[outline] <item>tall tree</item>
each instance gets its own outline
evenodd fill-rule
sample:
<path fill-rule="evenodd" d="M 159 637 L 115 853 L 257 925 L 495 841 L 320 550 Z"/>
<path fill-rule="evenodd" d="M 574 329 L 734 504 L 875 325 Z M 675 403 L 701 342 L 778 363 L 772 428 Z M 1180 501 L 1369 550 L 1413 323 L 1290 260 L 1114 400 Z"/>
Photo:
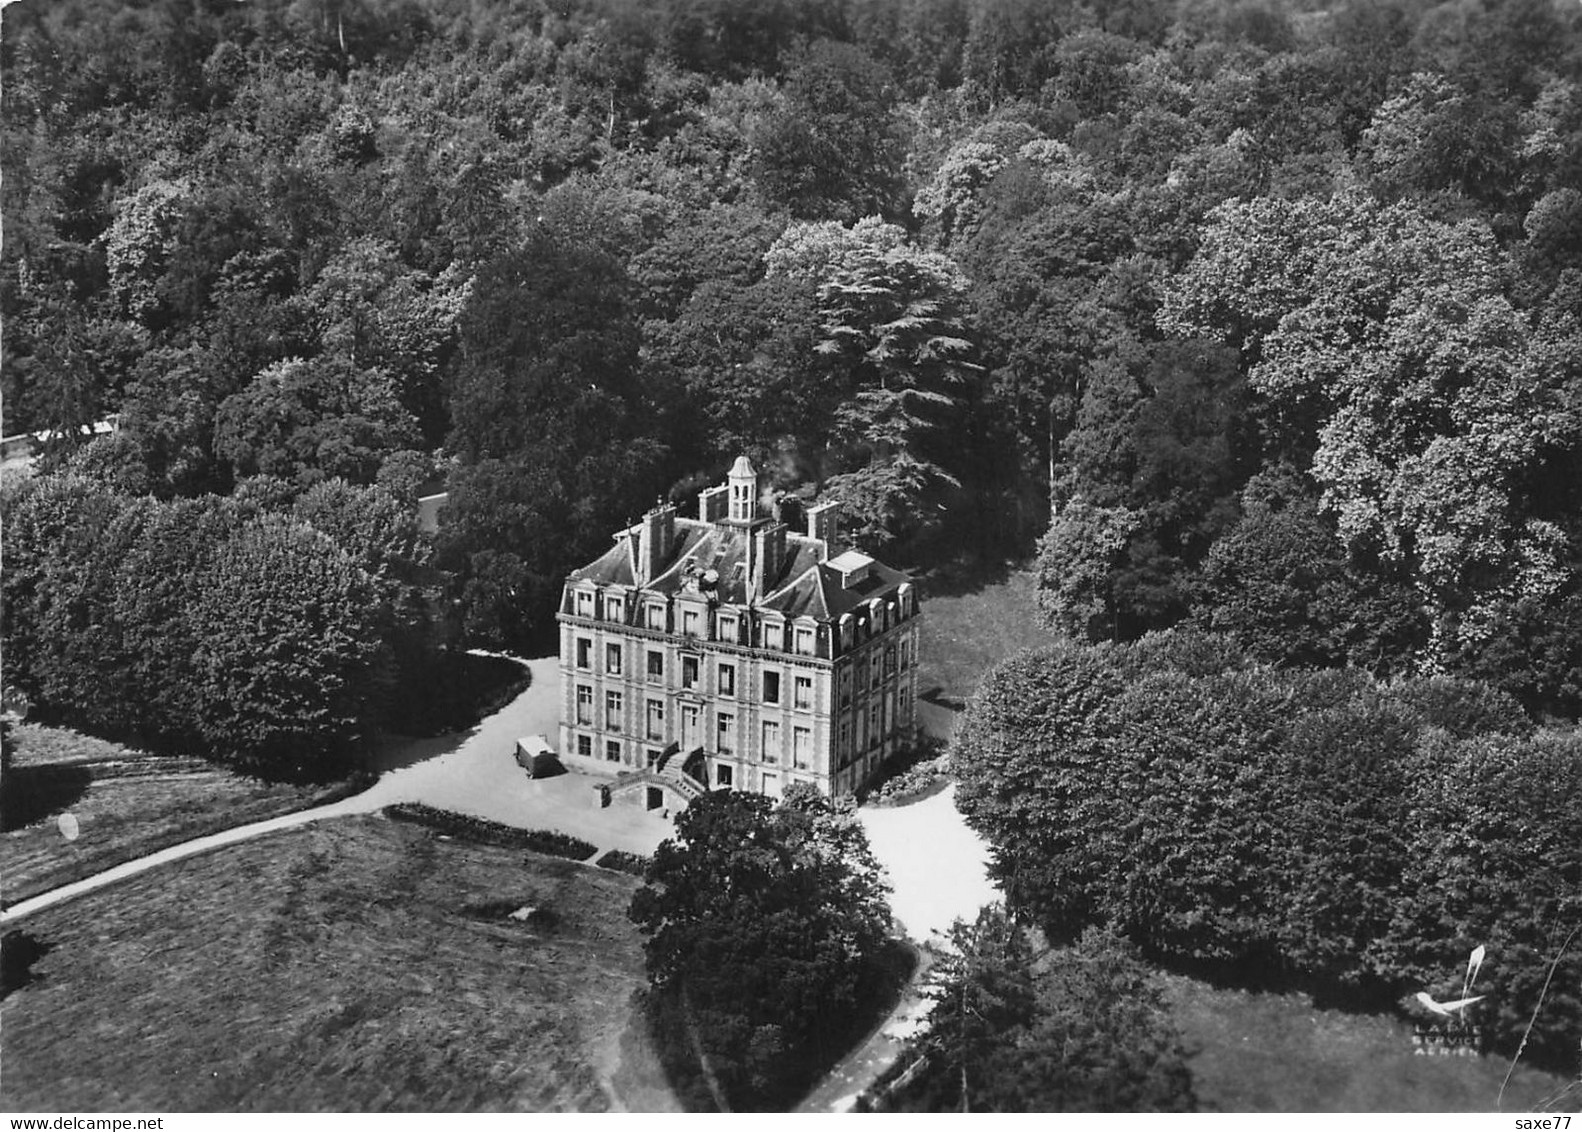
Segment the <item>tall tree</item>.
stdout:
<path fill-rule="evenodd" d="M 266 474 L 294 480 L 304 487 L 323 479 L 338 477 L 361 483 L 371 483 L 385 454 L 411 448 L 418 440 L 416 421 L 400 403 L 392 377 L 380 368 L 364 369 L 337 356 L 312 359 L 290 359 L 271 366 L 220 406 L 215 425 L 215 451 L 230 462 L 238 475 Z"/>
<path fill-rule="evenodd" d="M 732 1108 L 765 1108 L 784 1103 L 830 1057 L 852 1021 L 851 1007 L 882 981 L 875 964 L 888 927 L 887 886 L 853 814 L 838 810 L 809 788 L 793 788 L 778 806 L 759 794 L 716 790 L 694 801 L 677 818 L 676 836 L 660 844 L 630 911 L 642 932 L 650 983 L 649 1012 L 666 1041 L 689 1047 L 701 1064 L 692 1071 L 710 1077 Z"/>
<path fill-rule="evenodd" d="M 1533 473 L 1571 458 L 1582 436 L 1575 349 L 1533 325 L 1502 291 L 1506 263 L 1481 222 L 1442 223 L 1410 204 L 1385 207 L 1353 195 L 1320 200 L 1237 202 L 1218 209 L 1193 265 L 1173 282 L 1160 318 L 1167 330 L 1220 336 L 1242 350 L 1250 386 L 1269 401 L 1264 420 L 1279 447 L 1310 466 L 1347 546 L 1407 567 L 1435 619 L 1434 648 L 1442 657 L 1460 642 L 1480 639 L 1505 592 L 1558 593 L 1574 570 L 1574 547 L 1566 525 L 1543 506 Z"/>
<path fill-rule="evenodd" d="M 889 215 L 898 204 L 899 175 L 904 151 L 891 80 L 884 67 L 856 46 L 822 39 L 811 45 L 789 68 L 785 82 L 786 99 L 783 108 L 771 114 L 753 137 L 755 178 L 767 198 L 799 219 L 850 221 L 873 214 Z"/>
<path fill-rule="evenodd" d="M 880 1111 L 1073 1112 L 1191 1111 L 1196 1106 L 1184 1050 L 1149 971 L 1119 938 L 1092 930 L 1073 946 L 1036 955 L 1024 932 L 997 906 L 989 906 L 970 927 L 958 921 L 951 933 L 952 950 L 941 959 L 927 1027 L 902 1056 L 909 1072 L 881 1095 Z"/>
<path fill-rule="evenodd" d="M 790 226 L 766 256 L 772 275 L 816 281 L 823 336 L 816 348 L 834 368 L 839 398 L 832 411 L 829 493 L 843 502 L 855 539 L 876 549 L 937 528 L 945 490 L 959 485 L 945 462 L 951 459 L 943 432 L 960 411 L 959 395 L 977 367 L 964 305 L 965 280 L 949 257 L 912 248 L 898 228 L 869 219 L 847 228 L 834 223 Z"/>

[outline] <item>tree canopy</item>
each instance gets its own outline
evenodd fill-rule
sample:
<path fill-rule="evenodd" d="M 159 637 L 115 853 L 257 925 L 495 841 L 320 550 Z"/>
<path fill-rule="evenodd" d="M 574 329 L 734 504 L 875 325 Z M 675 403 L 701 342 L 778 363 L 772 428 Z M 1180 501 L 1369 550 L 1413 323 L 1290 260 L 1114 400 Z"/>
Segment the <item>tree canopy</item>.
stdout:
<path fill-rule="evenodd" d="M 1576 877 L 1582 857 L 1567 830 L 1578 793 L 1570 787 L 1578 738 L 1573 728 L 1538 728 L 1511 696 L 1485 684 L 1454 677 L 1376 679 L 1360 669 L 1275 668 L 1252 660 L 1226 639 L 1176 629 L 1126 645 L 1063 645 L 1025 652 L 993 669 L 969 704 L 950 753 L 961 812 L 986 838 L 1011 911 L 1060 942 L 1098 926 L 1120 933 L 1153 959 L 1277 985 L 1293 976 L 1376 1005 L 1444 983 L 1470 949 L 1483 943 L 1494 956 L 1485 983 L 1488 1004 L 1477 1017 L 1490 1047 L 1508 1055 L 1519 1046 L 1558 944 L 1557 927 L 1576 920 Z M 1545 999 L 1546 1034 L 1529 1051 L 1558 1065 L 1582 1026 L 1575 997 L 1566 992 Z M 1528 864 L 1520 898 L 1508 891 L 1520 853 Z M 1581 961 L 1575 954 L 1559 958 L 1566 979 Z"/>
<path fill-rule="evenodd" d="M 661 843 L 630 910 L 642 933 L 650 985 L 648 1012 L 658 1038 L 668 1046 L 673 1075 L 733 1109 L 773 1107 L 790 1099 L 848 1038 L 853 1015 L 885 982 L 879 960 L 888 929 L 887 883 L 852 812 L 837 809 L 808 786 L 795 786 L 779 804 L 754 793 L 715 791 L 692 802 L 676 819 L 676 836 Z"/>
<path fill-rule="evenodd" d="M 109 11 L 104 0 L 71 0 L 3 16 L 5 245 L 0 262 L 8 430 L 55 429 L 51 449 L 75 448 L 110 413 L 137 439 L 149 492 L 161 498 L 224 494 L 263 474 L 305 491 L 324 478 L 376 483 L 386 462 L 419 450 L 477 500 L 492 496 L 517 517 L 499 527 L 460 507 L 439 559 L 472 639 L 529 650 L 547 639 L 542 596 L 628 516 L 719 475 L 744 450 L 786 492 L 843 502 L 849 539 L 905 567 L 952 555 L 1040 559 L 1050 623 L 1078 640 L 1131 639 L 1178 624 L 1212 625 L 1277 658 L 1276 624 L 1296 629 L 1285 662 L 1359 664 L 1378 674 L 1445 670 L 1494 677 L 1531 707 L 1573 718 L 1582 708 L 1578 342 L 1582 68 L 1577 9 L 1540 0 L 1508 4 L 965 0 L 508 4 L 373 0 L 327 7 L 282 0 Z M 1259 578 L 1250 554 L 1297 552 L 1320 564 L 1289 585 Z M 1305 485 L 1287 509 L 1262 507 L 1259 484 L 1274 473 Z M 1264 618 L 1251 592 L 1278 599 Z"/>
<path fill-rule="evenodd" d="M 957 921 L 932 981 L 932 1005 L 923 1033 L 908 1044 L 896 1068 L 876 1088 L 876 1111 L 933 1112 L 1193 1112 L 1195 1101 L 1184 1049 L 1151 973 L 1124 941 L 1094 929 L 1069 948 L 1036 947 L 1027 933 L 998 906 L 989 906 L 970 925 Z"/>

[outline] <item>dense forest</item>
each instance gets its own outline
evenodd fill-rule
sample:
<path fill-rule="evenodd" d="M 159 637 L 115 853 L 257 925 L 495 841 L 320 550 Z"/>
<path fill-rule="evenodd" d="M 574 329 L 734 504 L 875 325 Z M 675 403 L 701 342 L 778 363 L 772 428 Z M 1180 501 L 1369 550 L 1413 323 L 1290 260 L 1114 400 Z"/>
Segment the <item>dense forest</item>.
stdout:
<path fill-rule="evenodd" d="M 58 429 L 42 468 L 108 468 L 114 487 L 161 500 L 237 495 L 276 515 L 328 480 L 399 497 L 444 478 L 453 504 L 431 562 L 469 640 L 525 647 L 543 640 L 561 578 L 666 489 L 683 498 L 746 449 L 782 491 L 842 500 L 850 538 L 905 565 L 931 566 L 964 545 L 992 557 L 1038 555 L 1050 621 L 1078 639 L 1127 639 L 1180 623 L 1228 634 L 1262 660 L 1363 668 L 1375 676 L 1447 671 L 1492 680 L 1534 711 L 1574 717 L 1582 703 L 1582 11 L 1550 0 L 1265 0 L 568 0 L 560 4 L 441 0 L 184 0 L 121 4 L 17 2 L 3 12 L 5 431 Z M 82 459 L 83 425 L 119 413 L 114 452 Z"/>
<path fill-rule="evenodd" d="M 456 643 L 545 652 L 562 580 L 658 498 L 688 499 L 746 451 L 778 494 L 841 501 L 845 537 L 936 584 L 1012 560 L 1037 562 L 1043 615 L 1065 643 L 1013 659 L 985 677 L 950 754 L 961 812 L 991 842 L 1008 909 L 963 926 L 911 1078 L 888 1093 L 889 1107 L 1191 1107 L 1179 1038 L 1153 1011 L 1141 961 L 1301 982 L 1376 1005 L 1417 988 L 1449 996 L 1470 946 L 1490 947 L 1484 1044 L 1568 1068 L 1582 1027 L 1578 953 L 1560 945 L 1582 912 L 1577 719 L 1582 713 L 1582 8 L 1567 0 L 19 0 L 0 15 L 0 340 L 6 433 L 47 432 L 38 463 L 3 483 L 6 689 L 75 724 L 290 776 L 339 773 L 370 731 L 395 724 Z M 674 980 L 687 947 L 757 941 L 803 969 L 799 1001 L 728 1019 L 723 1090 L 763 1088 L 785 1052 L 824 1038 L 850 970 L 712 904 L 666 931 L 667 872 L 741 865 L 683 845 L 649 875 L 650 1023 L 663 1034 L 688 993 L 723 1012 L 731 979 Z M 682 829 L 760 824 L 844 846 L 842 823 L 714 798 Z M 766 901 L 807 887 L 795 854 L 756 862 Z M 849 927 L 868 963 L 882 934 L 876 892 L 864 889 Z M 444 484 L 451 498 L 437 537 L 416 529 L 416 498 Z M 1056 1071 L 1073 1047 L 1105 1070 L 1079 1082 Z M 842 909 L 810 903 L 797 922 L 844 924 Z M 1028 931 L 1065 947 L 1034 956 Z"/>

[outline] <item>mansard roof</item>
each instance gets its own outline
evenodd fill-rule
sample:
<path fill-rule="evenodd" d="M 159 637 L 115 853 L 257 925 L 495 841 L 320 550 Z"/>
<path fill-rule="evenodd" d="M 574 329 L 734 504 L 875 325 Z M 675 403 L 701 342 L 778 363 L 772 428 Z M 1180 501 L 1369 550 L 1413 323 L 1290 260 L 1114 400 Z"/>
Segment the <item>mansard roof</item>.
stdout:
<path fill-rule="evenodd" d="M 816 563 L 799 577 L 789 578 L 784 586 L 760 604 L 784 612 L 789 617 L 811 616 L 820 620 L 834 620 L 869 600 L 887 598 L 911 579 L 901 572 L 874 561 L 868 576 L 848 587 L 843 584 L 843 573 L 826 563 Z"/>
<path fill-rule="evenodd" d="M 872 599 L 889 597 L 910 579 L 907 575 L 874 561 L 863 578 L 846 587 L 842 571 L 821 560 L 825 551 L 821 541 L 787 530 L 782 567 L 759 597 L 758 606 L 792 618 L 807 617 L 830 621 Z M 666 596 L 688 592 L 709 593 L 704 584 L 711 571 L 720 603 L 743 605 L 748 603 L 748 552 L 753 529 L 739 525 L 715 524 L 679 517 L 675 519 L 674 546 L 652 581 L 641 589 Z M 590 581 L 600 585 L 636 586 L 634 559 L 637 527 L 619 533 L 613 546 L 595 561 L 569 575 L 568 584 Z"/>

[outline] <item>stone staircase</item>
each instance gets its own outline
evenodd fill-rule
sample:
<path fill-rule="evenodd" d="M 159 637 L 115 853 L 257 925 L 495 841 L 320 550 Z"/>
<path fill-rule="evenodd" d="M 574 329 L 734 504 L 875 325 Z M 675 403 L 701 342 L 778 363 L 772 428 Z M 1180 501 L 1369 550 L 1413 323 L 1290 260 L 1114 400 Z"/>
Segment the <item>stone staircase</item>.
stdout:
<path fill-rule="evenodd" d="M 708 791 L 708 785 L 683 769 L 683 761 L 676 752 L 668 752 L 652 767 L 620 775 L 607 789 L 612 802 L 621 796 L 650 787 L 656 787 L 667 791 L 679 801 L 678 810 Z"/>

